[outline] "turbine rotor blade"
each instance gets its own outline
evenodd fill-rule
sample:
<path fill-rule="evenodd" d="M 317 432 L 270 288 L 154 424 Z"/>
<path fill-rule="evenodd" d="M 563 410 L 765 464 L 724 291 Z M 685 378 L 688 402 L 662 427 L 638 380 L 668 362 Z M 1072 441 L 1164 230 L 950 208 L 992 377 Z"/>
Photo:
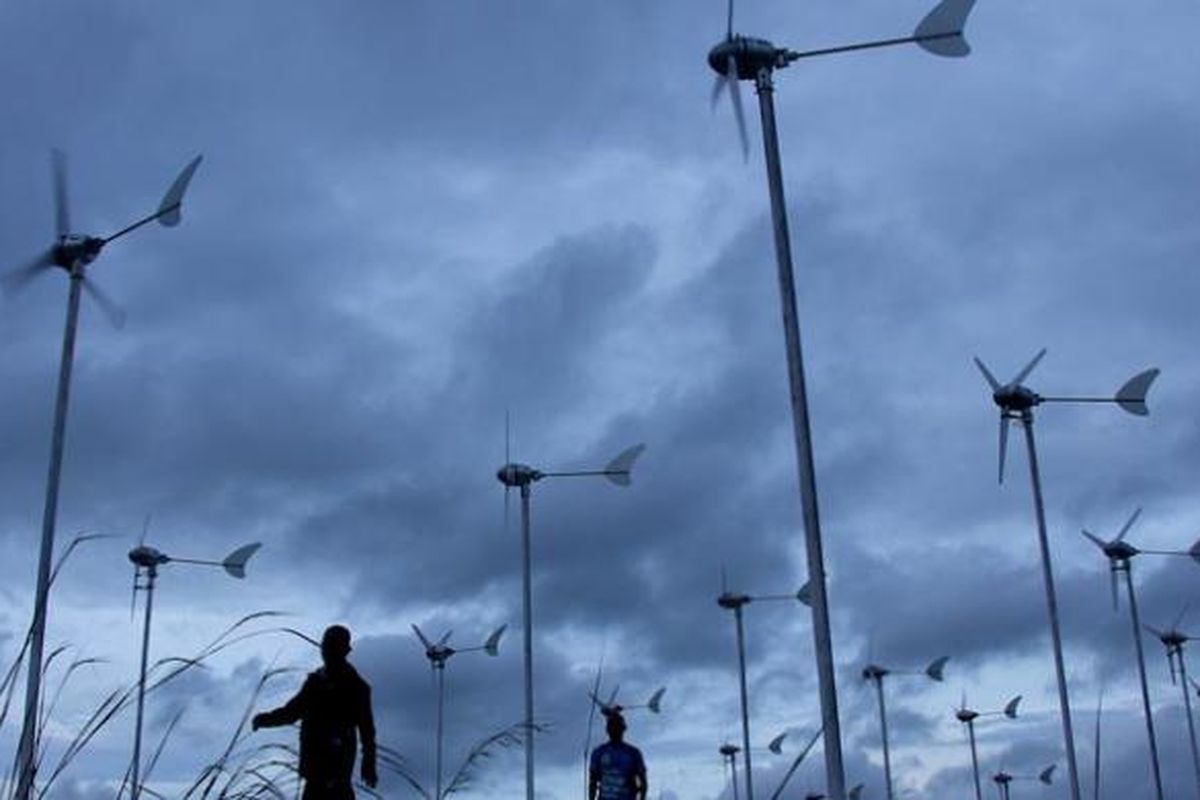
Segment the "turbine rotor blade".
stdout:
<path fill-rule="evenodd" d="M 452 634 L 452 628 L 451 630 L 447 630 L 439 640 L 437 644 L 440 646 L 443 646 L 447 644 Z"/>
<path fill-rule="evenodd" d="M 160 224 L 166 227 L 174 227 L 180 223 L 183 197 L 197 168 L 203 159 L 203 155 L 197 155 L 192 161 L 188 163 L 171 184 L 163 198 L 157 210 L 157 219 Z"/>
<path fill-rule="evenodd" d="M 1010 382 L 1010 384 L 1019 385 L 1028 377 L 1046 354 L 1046 348 L 1042 348 L 1031 360 Z"/>
<path fill-rule="evenodd" d="M 925 673 L 929 678 L 937 682 L 942 682 L 944 669 L 946 664 L 950 658 L 949 656 L 943 656 L 936 659 L 926 668 Z"/>
<path fill-rule="evenodd" d="M 498 649 L 500 641 L 507 627 L 507 624 L 502 624 L 490 634 L 485 642 L 484 649 L 487 655 L 494 657 L 498 655 Z"/>
<path fill-rule="evenodd" d="M 0 279 L 0 285 L 7 296 L 14 295 L 23 289 L 35 278 L 54 265 L 54 248 L 50 247 L 24 264 L 5 273 Z"/>
<path fill-rule="evenodd" d="M 123 308 L 106 293 L 97 286 L 94 281 L 85 278 L 82 283 L 82 287 L 96 304 L 113 327 L 118 330 L 124 327 L 127 315 Z"/>
<path fill-rule="evenodd" d="M 431 650 L 433 646 L 416 624 L 411 624 L 411 627 L 426 650 Z"/>
<path fill-rule="evenodd" d="M 729 89 L 731 101 L 738 130 L 739 138 L 744 161 L 748 161 L 749 155 L 749 141 L 739 84 L 738 69 L 736 60 L 731 54 L 728 59 L 725 78 L 729 83 Z"/>
<path fill-rule="evenodd" d="M 972 359 L 993 391 L 999 390 L 1001 385 L 980 358 L 976 356 Z"/>
<path fill-rule="evenodd" d="M 1115 402 L 1124 410 L 1133 415 L 1146 416 L 1149 412 L 1146 402 L 1146 396 L 1151 386 L 1161 371 L 1156 368 L 1151 368 L 1136 375 L 1128 381 L 1119 389 L 1114 398 Z"/>
<path fill-rule="evenodd" d="M 1110 591 L 1113 609 L 1115 613 L 1119 608 L 1119 596 L 1118 577 L 1115 569 L 1110 568 Z"/>
<path fill-rule="evenodd" d="M 55 209 L 56 233 L 60 239 L 70 233 L 71 223 L 70 219 L 67 183 L 67 157 L 63 150 L 56 148 L 51 151 L 51 162 Z"/>
<path fill-rule="evenodd" d="M 1098 548 L 1103 551 L 1107 545 L 1107 543 L 1086 529 L 1081 530 L 1082 535 L 1094 544 Z"/>
<path fill-rule="evenodd" d="M 959 35 L 948 38 L 940 38 L 917 42 L 921 47 L 932 54 L 947 57 L 962 57 L 968 55 L 971 49 L 963 34 L 968 15 L 975 4 L 975 0 L 941 0 L 921 21 L 914 30 L 914 36 L 919 37 L 935 36 L 940 34 L 955 33 Z"/>
<path fill-rule="evenodd" d="M 1142 512 L 1142 508 L 1138 506 L 1118 534 L 1115 541 L 1122 541 Z"/>
<path fill-rule="evenodd" d="M 631 471 L 637 459 L 645 449 L 645 444 L 639 443 L 619 453 L 606 467 L 604 471 L 605 476 L 613 483 L 620 486 L 628 486 L 631 482 Z"/>
<path fill-rule="evenodd" d="M 1022 699 L 1022 695 L 1016 695 L 1005 705 L 1003 713 L 1008 719 L 1017 719 L 1018 707 Z"/>
<path fill-rule="evenodd" d="M 1002 415 L 1000 418 L 999 437 L 999 451 L 998 482 L 1003 485 L 1009 427 L 1009 419 Z"/>
<path fill-rule="evenodd" d="M 221 565 L 229 575 L 235 578 L 244 579 L 246 572 L 246 565 L 249 560 L 262 546 L 258 541 L 238 548 L 229 554 L 223 561 Z"/>
<path fill-rule="evenodd" d="M 722 75 L 717 73 L 710 95 L 710 110 L 715 110 L 726 87 L 726 78 Z"/>

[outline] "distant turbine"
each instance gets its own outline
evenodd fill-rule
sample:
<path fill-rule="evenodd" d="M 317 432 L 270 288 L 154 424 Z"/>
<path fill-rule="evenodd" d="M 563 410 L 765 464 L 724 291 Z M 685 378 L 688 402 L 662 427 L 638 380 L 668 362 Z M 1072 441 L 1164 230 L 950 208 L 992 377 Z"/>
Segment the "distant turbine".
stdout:
<path fill-rule="evenodd" d="M 733 800 L 739 800 L 738 787 L 738 782 L 736 774 L 736 757 L 741 748 L 727 742 L 719 746 L 719 751 L 723 758 L 725 764 L 729 767 L 731 776 L 731 784 L 733 792 Z"/>
<path fill-rule="evenodd" d="M 411 627 L 425 649 L 425 654 L 436 677 L 437 709 L 435 743 L 435 791 L 434 800 L 442 800 L 443 711 L 444 705 L 444 675 L 446 663 L 456 653 L 483 651 L 489 656 L 494 657 L 498 655 L 499 644 L 507 625 L 502 625 L 494 630 L 482 645 L 466 648 L 456 649 L 447 645 L 452 632 L 448 631 L 435 643 L 430 641 L 414 623 Z"/>
<path fill-rule="evenodd" d="M 1169 630 L 1162 630 L 1149 626 L 1145 628 L 1159 638 L 1165 648 L 1171 671 L 1172 683 L 1176 682 L 1176 673 L 1178 673 L 1183 694 L 1193 761 L 1198 790 L 1200 792 L 1200 750 L 1197 745 L 1197 738 L 1188 686 L 1189 682 L 1183 650 L 1184 644 L 1197 638 L 1189 636 L 1179 631 L 1178 627 L 1183 617 L 1182 612 Z"/>
<path fill-rule="evenodd" d="M 902 675 L 923 674 L 930 679 L 940 683 L 943 679 L 943 670 L 950 656 L 943 656 L 934 660 L 921 672 L 892 670 L 872 663 L 862 669 L 862 678 L 875 684 L 880 716 L 886 792 L 888 800 L 894 800 L 886 711 L 883 689 L 883 678 L 889 675 Z"/>
<path fill-rule="evenodd" d="M 1097 546 L 1110 563 L 1111 593 L 1114 611 L 1118 605 L 1118 573 L 1124 572 L 1127 589 L 1140 684 L 1142 702 L 1157 800 L 1162 800 L 1163 796 L 1159 758 L 1147 681 L 1144 655 L 1141 638 L 1142 634 L 1132 576 L 1132 560 L 1140 554 L 1150 554 L 1194 556 L 1200 553 L 1200 540 L 1188 551 L 1165 551 L 1141 550 L 1125 541 L 1125 537 L 1142 512 L 1139 507 L 1132 514 L 1113 540 L 1105 541 L 1086 530 L 1082 531 L 1083 536 Z"/>
<path fill-rule="evenodd" d="M 1043 769 L 1037 776 L 1027 775 L 1013 775 L 1006 772 L 1002 769 L 993 775 L 992 779 L 996 783 L 1001 795 L 1001 800 L 1011 800 L 1010 791 L 1010 784 L 1014 781 L 1037 781 L 1045 785 L 1052 785 L 1052 777 L 1057 765 L 1053 764 Z"/>
<path fill-rule="evenodd" d="M 1045 402 L 1086 403 L 1114 403 L 1129 413 L 1141 416 L 1147 415 L 1146 394 L 1159 373 L 1157 369 L 1146 370 L 1126 382 L 1113 397 L 1043 397 L 1022 384 L 1044 356 L 1047 350 L 1043 349 L 1006 384 L 1001 384 L 978 357 L 973 360 L 991 389 L 993 401 L 1000 410 L 999 445 L 999 480 L 1003 482 L 1009 424 L 1015 421 L 1021 423 L 1025 431 L 1042 568 L 1049 618 L 1065 750 L 1069 776 L 1071 800 L 1081 800 L 1079 780 L 1065 667 L 1063 657 L 1057 601 L 1047 533 L 1040 475 L 1033 429 L 1035 407 Z"/>
<path fill-rule="evenodd" d="M 16 800 L 32 800 L 37 761 L 36 738 L 47 609 L 65 431 L 81 291 L 86 290 L 115 325 L 121 326 L 124 314 L 93 282 L 86 279 L 86 271 L 106 245 L 153 221 L 171 227 L 180 223 L 182 198 L 201 159 L 198 155 L 182 171 L 168 189 L 156 211 L 105 237 L 80 234 L 72 230 L 68 197 L 66 156 L 61 150 L 53 150 L 52 157 L 56 226 L 56 237 L 53 244 L 37 257 L 0 280 L 10 295 L 53 267 L 61 268 L 69 274 L 70 283 L 51 439 L 51 449 L 43 515 L 43 524 L 32 618 L 23 725 L 17 751 L 17 777 Z"/>
<path fill-rule="evenodd" d="M 237 548 L 222 561 L 201 560 L 171 556 L 144 544 L 145 531 L 142 540 L 127 556 L 135 567 L 133 590 L 135 600 L 137 590 L 145 591 L 146 596 L 137 697 L 133 755 L 131 771 L 131 800 L 138 800 L 141 793 L 140 776 L 141 747 L 145 691 L 154 589 L 159 567 L 168 563 L 179 563 L 222 567 L 229 576 L 239 579 L 244 579 L 246 564 L 262 545 L 254 543 Z"/>
<path fill-rule="evenodd" d="M 779 799 L 790 779 L 823 734 L 823 732 L 819 727 L 811 739 L 800 752 L 789 767 L 776 790 L 771 796 L 770 800 L 779 800 Z M 781 736 L 772 741 L 773 745 L 781 740 Z M 852 800 L 858 800 L 852 790 L 851 795 Z"/>
<path fill-rule="evenodd" d="M 975 721 L 980 718 L 1003 716 L 1009 719 L 1016 719 L 1022 695 L 1016 695 L 1008 701 L 1002 711 L 992 711 L 980 712 L 967 707 L 966 695 L 964 691 L 961 704 L 954 712 L 958 721 L 966 725 L 970 745 L 976 800 L 982 800 L 982 794 L 974 728 Z"/>
<path fill-rule="evenodd" d="M 635 462 L 645 448 L 645 444 L 638 444 L 621 452 L 603 470 L 544 472 L 525 464 L 508 461 L 508 453 L 506 452 L 506 463 L 497 470 L 497 478 L 505 487 L 506 507 L 509 488 L 519 488 L 521 502 L 523 633 L 524 707 L 526 800 L 534 800 L 534 717 L 532 631 L 532 604 L 530 538 L 530 500 L 532 484 L 545 478 L 603 476 L 616 486 L 628 486 L 631 482 L 631 471 Z M 506 451 L 508 447 L 506 435 Z"/>
<path fill-rule="evenodd" d="M 808 583 L 795 593 L 754 596 L 729 592 L 725 586 L 724 572 L 722 569 L 722 592 L 717 599 L 717 603 L 721 608 L 733 611 L 735 624 L 739 677 L 743 740 L 743 751 L 745 770 L 746 794 L 747 800 L 753 800 L 753 784 L 750 741 L 750 731 L 746 674 L 743 616 L 742 608 L 753 601 L 798 601 L 807 605 L 810 601 L 809 588 Z"/>

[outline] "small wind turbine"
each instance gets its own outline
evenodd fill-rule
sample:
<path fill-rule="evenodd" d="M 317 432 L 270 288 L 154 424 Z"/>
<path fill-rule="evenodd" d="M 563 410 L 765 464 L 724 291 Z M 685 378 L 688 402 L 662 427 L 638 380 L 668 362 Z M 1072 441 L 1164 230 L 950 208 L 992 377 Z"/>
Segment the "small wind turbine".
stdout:
<path fill-rule="evenodd" d="M 261 546 L 261 543 L 253 543 L 237 548 L 222 561 L 203 560 L 170 556 L 152 547 L 145 545 L 143 532 L 143 542 L 128 552 L 128 557 L 135 567 L 132 598 L 136 600 L 136 592 L 140 590 L 146 593 L 137 698 L 133 757 L 131 769 L 131 800 L 137 800 L 141 793 L 140 776 L 141 745 L 145 691 L 153 602 L 153 595 L 159 567 L 169 563 L 178 563 L 222 567 L 231 578 L 244 579 L 247 562 Z"/>
<path fill-rule="evenodd" d="M 739 676 L 743 740 L 743 752 L 745 768 L 746 796 L 747 800 L 753 800 L 752 766 L 745 655 L 743 615 L 743 607 L 754 601 L 798 601 L 804 604 L 810 603 L 811 597 L 808 584 L 792 594 L 780 594 L 753 596 L 730 592 L 725 585 L 724 571 L 722 570 L 722 592 L 717 599 L 717 603 L 721 608 L 733 611 L 735 623 Z"/>
<path fill-rule="evenodd" d="M 1118 573 L 1123 572 L 1129 600 L 1130 613 L 1139 675 L 1142 702 L 1157 798 L 1162 800 L 1163 796 L 1159 758 L 1147 681 L 1144 655 L 1141 636 L 1141 629 L 1132 575 L 1132 562 L 1135 557 L 1142 554 L 1179 555 L 1196 557 L 1200 552 L 1200 540 L 1188 551 L 1141 550 L 1125 541 L 1125 537 L 1142 512 L 1138 507 L 1132 514 L 1113 540 L 1105 541 L 1084 529 L 1081 534 L 1098 547 L 1110 563 L 1111 593 L 1114 612 L 1118 607 Z"/>
<path fill-rule="evenodd" d="M 1186 607 L 1169 630 L 1162 630 L 1149 626 L 1145 627 L 1158 638 L 1164 646 L 1170 667 L 1172 683 L 1178 682 L 1182 688 L 1193 760 L 1198 789 L 1200 789 L 1200 749 L 1197 745 L 1197 739 L 1191 704 L 1190 693 L 1188 689 L 1189 682 L 1183 650 L 1185 643 L 1197 639 L 1181 632 L 1178 627 L 1186 611 Z M 1200 685 L 1196 688 L 1200 693 Z"/>
<path fill-rule="evenodd" d="M 437 711 L 435 741 L 435 789 L 434 800 L 441 800 L 442 796 L 443 711 L 444 705 L 444 675 L 446 663 L 456 653 L 483 651 L 490 657 L 497 657 L 499 644 L 507 625 L 502 625 L 492 631 L 483 644 L 478 646 L 458 649 L 449 646 L 448 642 L 452 632 L 448 630 L 435 644 L 427 638 L 417 625 L 413 624 L 412 628 L 425 650 L 425 654 L 436 677 Z"/>
<path fill-rule="evenodd" d="M 880 716 L 886 792 L 888 800 L 893 800 L 894 796 L 891 772 L 890 753 L 885 703 L 883 689 L 883 679 L 889 675 L 907 675 L 922 674 L 936 682 L 942 682 L 945 664 L 949 661 L 949 656 L 941 656 L 929 664 L 922 672 L 893 670 L 871 663 L 862 669 L 862 678 L 875 684 Z"/>
<path fill-rule="evenodd" d="M 961 32 L 976 0 L 941 0 L 909 36 L 801 52 L 777 47 L 769 41 L 733 34 L 733 0 L 729 0 L 725 39 L 711 49 L 706 60 L 717 75 L 713 93 L 713 104 L 727 88 L 732 104 L 745 157 L 749 148 L 738 81 L 753 80 L 758 94 L 772 217 L 789 381 L 808 574 L 812 587 L 813 636 L 824 734 L 827 786 L 832 800 L 845 800 L 846 793 L 821 533 L 811 433 L 783 179 L 773 99 L 773 72 L 803 58 L 911 43 L 942 56 L 965 56 L 970 50 Z"/>
<path fill-rule="evenodd" d="M 997 784 L 1002 800 L 1010 800 L 1010 784 L 1014 781 L 1037 781 L 1045 785 L 1052 785 L 1052 776 L 1057 766 L 1053 764 L 1043 769 L 1037 776 L 1027 775 L 1015 775 L 1007 773 L 1002 769 L 992 776 L 993 781 Z"/>
<path fill-rule="evenodd" d="M 775 791 L 771 796 L 770 800 L 779 800 L 788 782 L 807 756 L 823 733 L 819 728 L 806 745 L 799 753 L 788 768 Z M 782 734 L 774 739 L 769 747 L 777 754 L 781 753 L 782 738 L 787 734 Z M 851 795 L 851 800 L 858 800 L 853 789 Z M 856 788 L 861 790 L 861 786 Z"/>
<path fill-rule="evenodd" d="M 534 716 L 532 634 L 532 606 L 530 536 L 530 498 L 532 485 L 545 478 L 602 476 L 616 486 L 630 486 L 632 466 L 645 448 L 645 444 L 637 444 L 621 452 L 602 470 L 544 472 L 528 465 L 509 461 L 507 435 L 506 438 L 506 463 L 497 470 L 497 478 L 505 486 L 506 522 L 508 490 L 515 487 L 519 490 L 521 502 L 521 517 L 523 628 L 524 707 L 526 800 L 534 800 Z"/>
<path fill-rule="evenodd" d="M 964 691 L 961 704 L 954 712 L 957 719 L 966 726 L 968 735 L 971 753 L 976 800 L 982 800 L 982 795 L 974 727 L 977 719 L 991 717 L 1003 716 L 1009 719 L 1016 719 L 1018 712 L 1018 706 L 1023 696 L 1017 695 L 1008 701 L 1001 711 L 978 711 L 968 708 Z"/>
<path fill-rule="evenodd" d="M 622 714 L 626 711 L 641 709 L 646 709 L 655 714 L 661 713 L 661 702 L 666 690 L 665 686 L 657 688 L 645 703 L 640 704 L 624 705 L 617 702 L 618 687 L 614 687 L 607 700 L 602 700 L 596 692 L 589 692 L 589 696 L 593 702 L 599 709 L 602 715 L 607 716 L 614 714 Z"/>
<path fill-rule="evenodd" d="M 28 284 L 34 278 L 54 267 L 62 268 L 70 277 L 66 317 L 52 430 L 50 459 L 43 515 L 43 523 L 32 620 L 23 724 L 17 755 L 17 800 L 31 800 L 37 760 L 35 746 L 49 586 L 66 421 L 81 291 L 86 290 L 115 325 L 123 324 L 123 314 L 112 300 L 92 282 L 86 279 L 86 270 L 106 245 L 153 221 L 169 227 L 180 224 L 183 196 L 201 160 L 199 155 L 185 167 L 168 189 L 156 211 L 105 237 L 80 234 L 72 231 L 68 198 L 66 156 L 61 150 L 53 150 L 52 161 L 56 230 L 54 242 L 31 261 L 4 276 L 2 281 L 6 293 L 11 295 Z"/>
<path fill-rule="evenodd" d="M 741 748 L 731 743 L 727 742 L 719 746 L 719 751 L 730 770 L 731 778 L 731 784 L 733 792 L 733 800 L 739 800 L 738 787 L 738 782 L 736 774 L 736 757 Z"/>
<path fill-rule="evenodd" d="M 1023 425 L 1028 453 L 1043 577 L 1047 602 L 1065 748 L 1072 800 L 1080 800 L 1080 788 L 1062 646 L 1057 603 L 1046 525 L 1040 475 L 1033 429 L 1035 407 L 1046 402 L 1073 403 L 1114 403 L 1127 412 L 1139 416 L 1147 416 L 1146 394 L 1159 372 L 1156 368 L 1143 371 L 1129 380 L 1111 397 L 1043 397 L 1022 384 L 1047 352 L 1044 348 L 1006 384 L 1001 384 L 978 357 L 973 360 L 993 392 L 993 401 L 1000 410 L 999 445 L 999 481 L 1003 482 L 1009 423 L 1016 421 Z"/>

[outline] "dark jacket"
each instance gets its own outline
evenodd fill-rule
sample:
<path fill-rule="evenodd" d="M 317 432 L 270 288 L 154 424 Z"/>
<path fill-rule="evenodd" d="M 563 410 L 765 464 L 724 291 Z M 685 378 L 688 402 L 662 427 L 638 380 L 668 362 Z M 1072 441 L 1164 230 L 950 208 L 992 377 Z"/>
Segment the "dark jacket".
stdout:
<path fill-rule="evenodd" d="M 299 692 L 282 707 L 259 715 L 259 724 L 266 727 L 289 725 L 299 720 L 301 724 L 300 737 L 299 774 L 308 781 L 335 782 L 351 782 L 357 747 L 356 731 L 362 738 L 362 774 L 374 775 L 376 771 L 376 741 L 369 686 L 351 665 L 345 664 L 334 668 L 322 667 L 309 674 Z"/>

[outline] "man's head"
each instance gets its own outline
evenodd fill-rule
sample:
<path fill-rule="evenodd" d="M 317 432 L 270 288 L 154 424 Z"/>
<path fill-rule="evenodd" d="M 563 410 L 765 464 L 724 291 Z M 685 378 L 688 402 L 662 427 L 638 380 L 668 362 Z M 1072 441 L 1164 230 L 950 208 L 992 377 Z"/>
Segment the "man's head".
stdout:
<path fill-rule="evenodd" d="M 626 730 L 626 723 L 620 712 L 614 711 L 606 713 L 606 731 L 611 741 L 618 742 L 622 741 Z"/>
<path fill-rule="evenodd" d="M 351 650 L 351 635 L 349 630 L 341 625 L 332 625 L 325 630 L 320 644 L 322 659 L 326 665 L 345 663 L 347 656 Z"/>

